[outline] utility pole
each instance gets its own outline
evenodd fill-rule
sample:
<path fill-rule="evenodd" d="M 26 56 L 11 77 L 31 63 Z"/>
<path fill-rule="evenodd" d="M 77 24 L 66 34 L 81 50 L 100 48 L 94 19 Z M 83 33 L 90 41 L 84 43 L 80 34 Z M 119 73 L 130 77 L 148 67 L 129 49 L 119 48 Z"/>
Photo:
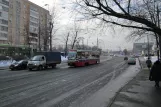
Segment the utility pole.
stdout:
<path fill-rule="evenodd" d="M 97 38 L 97 51 L 99 47 L 98 38 L 97 36 Z"/>
<path fill-rule="evenodd" d="M 148 48 L 148 58 L 150 58 L 150 50 L 149 47 L 150 49 L 149 42 L 149 35 L 147 35 Z"/>
<path fill-rule="evenodd" d="M 83 48 L 83 50 L 85 46 L 84 45 L 84 38 L 82 38 L 82 42 Z"/>
<path fill-rule="evenodd" d="M 160 29 L 160 18 L 159 14 L 160 12 L 157 4 L 157 14 L 158 26 Z M 160 60 L 161 58 L 161 37 L 159 35 L 158 38 L 159 36 L 159 41 L 160 53 Z"/>

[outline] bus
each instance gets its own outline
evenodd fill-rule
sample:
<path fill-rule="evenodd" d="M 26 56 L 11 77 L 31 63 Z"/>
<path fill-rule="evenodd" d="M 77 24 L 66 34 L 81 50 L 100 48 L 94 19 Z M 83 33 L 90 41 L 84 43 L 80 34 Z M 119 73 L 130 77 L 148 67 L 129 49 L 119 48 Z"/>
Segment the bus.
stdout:
<path fill-rule="evenodd" d="M 100 56 L 101 52 L 99 51 L 85 50 L 69 50 L 68 53 L 68 66 L 79 67 L 87 66 L 89 65 L 96 64 L 100 63 Z"/>

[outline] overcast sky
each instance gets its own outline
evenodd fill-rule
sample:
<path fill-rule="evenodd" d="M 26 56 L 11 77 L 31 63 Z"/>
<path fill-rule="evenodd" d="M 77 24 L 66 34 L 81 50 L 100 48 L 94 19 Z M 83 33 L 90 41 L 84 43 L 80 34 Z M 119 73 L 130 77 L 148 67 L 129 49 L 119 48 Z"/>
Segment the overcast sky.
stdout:
<path fill-rule="evenodd" d="M 86 45 L 88 40 L 88 45 L 96 45 L 97 37 L 100 39 L 100 43 L 99 44 L 104 50 L 108 49 L 112 50 L 125 49 L 123 48 L 132 49 L 133 47 L 133 43 L 127 41 L 125 38 L 129 33 L 129 29 L 123 29 L 119 27 L 115 27 L 115 33 L 109 26 L 103 33 L 97 26 L 96 30 L 88 30 L 87 32 L 87 28 L 91 29 L 91 25 L 95 27 L 96 26 L 95 23 L 91 22 L 78 22 L 78 24 L 80 24 L 82 30 L 82 27 L 86 29 L 79 32 L 78 33 L 80 37 L 84 37 L 85 39 L 84 41 Z M 54 3 L 57 11 L 59 15 L 59 18 L 56 25 L 59 29 L 56 34 L 56 40 L 52 41 L 54 42 L 54 46 L 63 45 L 64 45 L 63 39 L 62 39 L 69 31 L 71 35 L 73 34 L 73 30 L 70 30 L 73 28 L 74 18 L 75 17 L 74 10 L 72 10 L 72 6 L 73 6 L 70 0 L 30 0 L 30 1 L 35 3 L 40 6 L 45 8 L 48 9 L 48 8 L 51 10 L 53 6 Z M 44 6 L 45 4 L 49 4 L 49 7 L 48 6 Z"/>

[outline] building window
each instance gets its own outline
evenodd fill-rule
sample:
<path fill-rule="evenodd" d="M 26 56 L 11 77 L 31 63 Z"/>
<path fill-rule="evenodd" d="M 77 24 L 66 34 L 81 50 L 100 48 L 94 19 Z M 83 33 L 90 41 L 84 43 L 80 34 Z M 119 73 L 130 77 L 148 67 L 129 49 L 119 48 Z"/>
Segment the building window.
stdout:
<path fill-rule="evenodd" d="M 0 12 L 0 18 L 2 16 L 2 12 Z"/>
<path fill-rule="evenodd" d="M 36 23 L 30 22 L 30 25 L 37 27 L 38 27 L 38 24 Z"/>
<path fill-rule="evenodd" d="M 8 20 L 0 19 L 0 24 L 3 24 L 8 25 Z"/>
<path fill-rule="evenodd" d="M 36 12 L 38 11 L 38 9 L 32 6 L 31 5 L 30 9 Z"/>
<path fill-rule="evenodd" d="M 2 10 L 2 6 L 0 4 L 0 10 Z"/>
<path fill-rule="evenodd" d="M 2 0 L 2 4 L 9 6 L 9 2 L 5 0 Z"/>
<path fill-rule="evenodd" d="M 39 17 L 39 13 L 37 12 L 33 12 L 35 11 L 30 10 L 30 16 L 32 16 Z"/>
<path fill-rule="evenodd" d="M 3 11 L 8 12 L 9 12 L 9 8 L 2 6 Z"/>
<path fill-rule="evenodd" d="M 34 22 L 37 22 L 38 24 L 39 20 L 38 19 L 31 16 L 30 15 L 30 20 Z"/>
<path fill-rule="evenodd" d="M 2 26 L 0 27 L 1 31 L 4 31 L 8 32 L 8 27 L 4 26 Z"/>
<path fill-rule="evenodd" d="M 0 37 L 7 38 L 7 34 L 3 33 L 0 33 Z"/>

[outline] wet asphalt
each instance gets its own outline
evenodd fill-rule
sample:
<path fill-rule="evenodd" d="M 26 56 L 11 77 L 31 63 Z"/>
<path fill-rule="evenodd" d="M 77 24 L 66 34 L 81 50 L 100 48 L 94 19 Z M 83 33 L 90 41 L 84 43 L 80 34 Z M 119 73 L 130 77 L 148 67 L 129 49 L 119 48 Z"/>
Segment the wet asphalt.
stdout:
<path fill-rule="evenodd" d="M 64 62 L 62 65 L 58 65 L 58 67 L 54 69 L 51 69 L 39 71 L 26 71 L 28 70 L 17 71 L 1 70 L 0 73 L 0 107 L 70 107 L 70 105 L 74 102 L 78 102 L 78 104 L 84 101 L 103 87 L 110 82 L 111 78 L 115 78 L 125 71 L 129 66 L 123 59 L 122 57 L 114 57 L 107 61 L 105 56 L 102 60 L 103 60 L 100 64 L 83 67 L 74 68 L 70 67 L 68 67 Z M 115 73 L 115 77 L 113 77 L 113 72 Z"/>

